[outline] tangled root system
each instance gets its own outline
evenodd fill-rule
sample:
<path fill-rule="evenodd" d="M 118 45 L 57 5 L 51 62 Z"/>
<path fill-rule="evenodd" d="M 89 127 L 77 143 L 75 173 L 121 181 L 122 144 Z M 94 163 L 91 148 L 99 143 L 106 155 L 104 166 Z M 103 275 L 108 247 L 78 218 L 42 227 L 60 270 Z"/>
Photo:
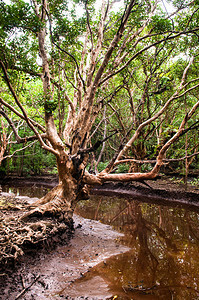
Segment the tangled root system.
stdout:
<path fill-rule="evenodd" d="M 30 252 L 36 249 L 46 247 L 50 247 L 58 241 L 58 240 L 67 242 L 67 241 L 73 230 L 73 223 L 71 219 L 66 219 L 60 216 L 43 215 L 39 213 L 28 219 L 23 220 L 23 215 L 30 211 L 29 205 L 24 199 L 23 201 L 19 200 L 14 197 L 0 197 L 0 268 L 3 269 L 9 266 L 13 266 L 26 252 Z"/>

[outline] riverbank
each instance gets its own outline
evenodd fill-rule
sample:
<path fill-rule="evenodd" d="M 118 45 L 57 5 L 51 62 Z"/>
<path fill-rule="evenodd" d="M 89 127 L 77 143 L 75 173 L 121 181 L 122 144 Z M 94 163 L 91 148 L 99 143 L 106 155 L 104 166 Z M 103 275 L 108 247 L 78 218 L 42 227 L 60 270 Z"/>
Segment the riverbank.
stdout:
<path fill-rule="evenodd" d="M 34 249 L 40 249 L 62 243 L 62 241 L 67 242 L 74 230 L 73 224 L 73 220 L 58 220 L 46 217 L 42 220 L 35 219 L 31 224 L 25 224 L 19 218 L 31 208 L 29 207 L 37 198 L 17 196 L 13 194 L 2 192 L 0 198 L 0 215 L 1 223 L 0 232 L 1 236 L 0 243 L 0 249 L 1 253 L 0 262 L 0 266 L 2 269 L 10 266 L 14 266 L 15 262 L 20 261 L 20 257 Z M 154 181 L 136 182 L 130 184 L 112 183 L 108 183 L 101 186 L 92 187 L 91 194 L 122 197 L 125 197 L 131 200 L 135 200 L 148 203 L 161 205 L 180 206 L 199 212 L 199 190 L 197 186 L 189 185 L 187 191 L 185 191 L 181 182 L 175 182 L 169 178 L 155 180 Z M 56 186 L 58 177 L 52 176 L 50 177 L 24 178 L 8 178 L 1 183 L 13 186 L 30 186 L 34 189 L 37 185 L 41 187 L 50 188 Z"/>
<path fill-rule="evenodd" d="M 199 181 L 195 179 L 191 178 L 188 181 L 187 185 L 184 184 L 183 177 L 176 177 L 163 175 L 156 180 L 148 180 L 141 182 L 132 182 L 131 184 L 119 183 L 120 186 L 126 187 L 130 186 L 139 187 L 144 187 L 148 186 L 151 189 L 159 189 L 167 191 L 191 192 L 199 194 Z M 58 175 L 43 175 L 41 176 L 22 177 L 16 176 L 6 176 L 0 179 L 0 185 L 6 185 L 6 184 L 14 186 L 43 186 L 51 188 L 56 186 L 58 183 Z M 110 182 L 105 185 L 111 184 Z"/>
<path fill-rule="evenodd" d="M 195 180 L 189 180 L 186 186 L 181 178 L 176 178 L 164 175 L 156 180 L 148 180 L 139 182 L 125 183 L 114 183 L 112 182 L 106 183 L 101 186 L 92 186 L 90 190 L 90 194 L 102 194 L 110 196 L 114 195 L 119 196 L 131 198 L 135 199 L 135 200 L 166 205 L 168 204 L 190 206 L 190 208 L 199 208 L 199 181 Z M 33 187 L 43 187 L 47 189 L 50 189 L 54 187 L 58 184 L 58 177 L 54 175 L 48 176 L 38 176 L 26 178 L 20 177 L 5 177 L 4 179 L 0 179 L 0 184 L 15 187 L 20 187 L 24 186 Z"/>
<path fill-rule="evenodd" d="M 54 241 L 57 247 L 53 249 L 53 239 L 48 239 L 40 244 L 40 248 L 31 249 L 17 259 L 21 263 L 4 270 L 0 272 L 1 288 L 0 298 L 14 300 L 24 290 L 24 295 L 18 298 L 25 299 L 61 299 L 63 296 L 66 299 L 114 299 L 112 292 L 103 279 L 97 276 L 86 282 L 86 286 L 82 282 L 84 275 L 88 273 L 91 268 L 101 262 L 106 265 L 106 258 L 128 251 L 128 247 L 122 246 L 117 240 L 122 236 L 113 230 L 110 226 L 104 225 L 99 222 L 93 221 L 75 216 L 73 226 L 69 232 L 62 236 L 61 232 L 54 235 Z M 125 185 L 111 183 L 100 187 L 95 187 L 92 192 L 98 194 L 116 195 L 118 197 L 124 196 L 130 199 L 143 201 L 147 202 L 148 198 L 152 203 L 158 195 L 157 203 L 162 205 L 161 201 L 166 200 L 175 195 L 178 199 L 185 197 L 189 204 L 197 204 L 199 199 L 197 187 L 191 187 L 193 192 L 185 192 L 180 188 L 180 184 L 165 182 L 162 179 L 155 182 L 147 182 L 151 187 L 147 186 L 143 183 L 136 183 Z M 5 216 L 1 215 L 1 220 L 8 218 L 13 222 L 13 217 L 22 214 L 24 209 L 33 201 L 32 198 L 10 195 L 10 198 L 4 194 L 4 210 L 1 209 L 1 214 L 5 212 Z M 39 179 L 35 184 L 40 184 L 43 180 Z M 28 183 L 23 180 L 20 184 Z M 26 290 L 31 284 L 33 286 Z M 174 198 L 170 198 L 174 202 Z M 31 184 L 33 183 L 31 178 Z M 70 294 L 70 297 L 66 297 Z"/>
<path fill-rule="evenodd" d="M 74 215 L 74 232 L 71 238 L 66 245 L 59 246 L 52 250 L 47 249 L 39 252 L 36 252 L 34 256 L 30 255 L 26 255 L 21 261 L 20 266 L 16 267 L 14 273 L 12 269 L 3 272 L 0 277 L 0 299 L 7 299 L 11 300 L 18 299 L 17 297 L 25 288 L 34 282 L 30 289 L 25 291 L 20 299 L 28 300 L 31 299 L 39 300 L 50 299 L 59 299 L 68 295 L 68 290 L 70 290 L 70 297 L 64 299 L 106 299 L 113 296 L 107 285 L 101 278 L 86 283 L 86 286 L 79 286 L 77 291 L 75 287 L 76 281 L 80 279 L 93 267 L 101 262 L 106 263 L 106 258 L 126 252 L 129 248 L 120 244 L 118 239 L 124 235 L 111 229 L 111 226 L 101 224 L 100 222 L 82 218 Z M 91 294 L 93 298 L 88 298 Z M 100 284 L 100 290 L 98 288 Z"/>

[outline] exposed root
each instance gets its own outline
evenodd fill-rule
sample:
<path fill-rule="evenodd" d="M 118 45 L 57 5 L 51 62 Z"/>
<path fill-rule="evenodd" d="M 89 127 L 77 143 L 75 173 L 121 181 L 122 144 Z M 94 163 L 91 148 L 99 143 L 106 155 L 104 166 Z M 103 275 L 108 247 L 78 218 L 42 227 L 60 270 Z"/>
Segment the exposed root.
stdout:
<path fill-rule="evenodd" d="M 30 206 L 33 207 L 37 207 L 41 205 L 45 204 L 49 202 L 51 202 L 57 197 L 61 197 L 63 191 L 62 189 L 62 185 L 60 184 L 58 185 L 49 192 L 43 197 L 40 199 L 39 199 Z"/>
<path fill-rule="evenodd" d="M 28 212 L 28 204 L 24 205 L 24 207 L 21 211 L 15 210 L 15 204 L 14 206 L 15 198 L 4 200 L 5 204 L 3 208 L 1 206 L 0 217 L 0 268 L 4 268 L 9 265 L 13 265 L 25 252 L 29 252 L 33 250 L 47 245 L 59 236 L 61 242 L 62 237 L 67 240 L 73 229 L 73 224 L 72 219 L 68 216 L 66 210 L 64 214 L 56 206 L 52 207 L 52 203 L 47 203 L 33 210 Z M 8 215 L 8 208 L 9 210 L 9 217 L 5 217 Z"/>
<path fill-rule="evenodd" d="M 59 197 L 60 196 L 56 196 L 53 200 L 42 205 L 39 205 L 34 209 L 24 214 L 20 219 L 22 221 L 26 221 L 30 220 L 34 218 L 41 219 L 46 217 L 50 217 L 58 219 L 60 221 L 62 221 L 67 222 L 69 218 L 72 218 L 72 212 L 70 208 L 70 204 L 64 199 Z"/>

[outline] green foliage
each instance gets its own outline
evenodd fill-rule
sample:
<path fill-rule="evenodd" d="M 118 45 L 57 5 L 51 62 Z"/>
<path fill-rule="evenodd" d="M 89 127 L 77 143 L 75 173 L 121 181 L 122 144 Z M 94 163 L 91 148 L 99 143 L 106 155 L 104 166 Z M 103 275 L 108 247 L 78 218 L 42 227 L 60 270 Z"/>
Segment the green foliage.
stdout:
<path fill-rule="evenodd" d="M 118 166 L 115 172 L 116 173 L 128 173 L 130 165 L 128 164 L 122 164 Z"/>
<path fill-rule="evenodd" d="M 35 33 L 39 31 L 39 29 L 42 25 L 42 24 L 39 19 L 34 13 L 31 6 L 27 3 L 21 0 L 15 1 L 10 5 L 7 5 L 1 0 L 0 5 L 0 10 L 1 12 L 0 17 L 0 21 L 1 31 L 5 31 L 10 32 L 14 30 L 15 28 L 28 29 L 33 32 Z"/>
<path fill-rule="evenodd" d="M 171 0 L 168 2 L 173 2 L 172 3 L 175 7 L 179 9 L 183 7 L 185 7 L 190 3 L 189 0 L 173 0 L 171 1 Z"/>
<path fill-rule="evenodd" d="M 9 159 L 6 160 L 0 167 L 0 171 L 1 175 L 3 173 L 8 175 L 8 173 L 13 173 L 22 176 L 29 175 L 27 176 L 36 175 L 41 175 L 47 173 L 53 173 L 50 171 L 55 169 L 56 163 L 55 157 L 52 154 L 42 150 L 40 146 L 35 144 L 35 145 L 22 151 L 15 153 L 14 156 Z M 10 154 L 11 154 L 18 149 L 22 148 L 21 147 L 20 145 L 14 145 L 10 150 Z"/>
<path fill-rule="evenodd" d="M 100 172 L 105 169 L 108 164 L 108 162 L 100 162 L 98 165 L 98 171 Z"/>
<path fill-rule="evenodd" d="M 89 5 L 93 5 L 95 2 L 95 0 L 74 0 L 72 1 L 76 4 L 81 4 L 85 5 L 85 4 L 89 6 Z"/>
<path fill-rule="evenodd" d="M 170 40 L 171 35 L 186 28 L 191 30 L 199 24 L 198 0 L 172 20 L 159 8 L 154 14 L 151 20 L 138 36 L 134 35 L 137 29 L 141 29 L 149 15 L 151 7 L 151 1 L 139 1 L 135 3 L 123 36 L 115 48 L 105 69 L 105 74 L 103 78 L 112 73 L 117 73 L 107 81 L 107 86 L 100 85 L 95 95 L 95 105 L 102 104 L 101 110 L 93 125 L 93 132 L 101 124 L 90 141 L 93 146 L 97 141 L 103 140 L 105 128 L 107 137 L 117 130 L 116 134 L 106 141 L 105 149 L 98 167 L 99 171 L 103 170 L 114 155 L 116 149 L 133 135 L 140 124 L 158 112 L 177 89 L 188 61 L 187 56 L 198 55 L 198 32 L 186 34 Z M 35 14 L 33 5 L 21 0 L 12 1 L 8 4 L 0 0 L 0 58 L 5 64 L 10 81 L 28 115 L 45 127 L 44 111 L 54 115 L 55 124 L 60 131 L 64 126 L 69 108 L 69 102 L 66 93 L 72 102 L 78 77 L 77 66 L 81 66 L 81 55 L 83 48 L 83 38 L 86 34 L 87 26 L 86 4 L 89 14 L 89 24 L 87 50 L 84 59 L 84 63 L 89 59 L 91 45 L 91 31 L 93 36 L 94 50 L 98 42 L 98 29 L 101 13 L 95 11 L 94 1 L 76 0 L 72 1 L 62 0 L 55 0 L 49 1 L 48 12 L 48 21 L 45 25 Z M 142 130 L 138 139 L 133 145 L 128 154 L 137 159 L 155 159 L 162 144 L 168 141 L 176 132 L 185 114 L 193 105 L 199 91 L 195 91 L 174 101 L 167 112 L 150 125 Z M 14 172 L 20 172 L 23 160 L 22 173 L 39 174 L 48 168 L 55 173 L 55 160 L 37 145 L 21 153 L 17 153 L 2 169 Z M 103 60 L 110 43 L 117 31 L 124 11 L 124 7 L 118 11 L 112 10 L 107 20 L 103 33 L 103 42 L 93 73 L 96 74 Z M 46 25 L 46 42 L 45 46 L 47 51 L 50 71 L 52 75 L 51 82 L 53 93 L 46 96 L 43 91 L 41 76 L 43 69 L 39 60 L 38 31 Z M 183 137 L 167 151 L 168 157 L 172 158 L 184 156 L 185 137 Z M 1 95 L 10 105 L 19 110 L 7 86 L 1 69 Z M 198 74 L 198 63 L 196 58 L 187 75 L 187 81 L 197 78 Z M 189 145 L 196 145 L 197 137 L 197 129 L 188 134 Z M 20 136 L 33 135 L 32 131 L 23 126 L 19 131 Z M 130 164 L 118 165 L 117 173 L 129 171 Z M 171 2 L 178 8 L 187 5 L 187 1 L 176 0 Z M 118 67 L 115 62 L 120 52 L 125 57 Z M 17 127 L 19 123 L 19 118 L 8 113 Z M 116 72 L 133 57 L 135 58 L 121 72 Z M 10 154 L 21 147 L 15 144 L 10 146 Z M 150 170 L 150 164 L 140 168 L 144 172 Z M 103 110 L 106 105 L 106 127 L 103 118 Z M 190 126 L 198 121 L 195 115 L 188 125 Z M 171 166 L 182 169 L 181 163 L 176 163 Z M 99 156 L 102 146 L 95 153 L 95 159 Z M 38 0 L 39 9 L 41 13 L 42 0 Z M 147 47 L 153 42 L 154 46 L 142 52 Z M 128 41 L 128 30 L 132 39 Z M 80 16 L 78 10 L 81 6 L 82 11 Z M 86 69 L 81 73 L 86 77 Z M 197 162 L 193 161 L 194 167 L 197 167 Z M 164 38 L 162 43 L 157 42 Z M 76 111 L 80 110 L 77 104 Z M 57 44 L 63 51 L 58 49 Z"/>
<path fill-rule="evenodd" d="M 86 25 L 85 22 L 85 18 L 80 18 L 77 20 L 70 21 L 67 17 L 65 17 L 57 20 L 56 24 L 53 29 L 53 37 L 54 41 L 56 41 L 60 39 L 60 37 L 64 38 L 64 44 L 67 45 L 72 45 L 75 43 L 78 36 L 83 33 L 83 29 L 84 30 Z"/>
<path fill-rule="evenodd" d="M 51 113 L 56 109 L 58 104 L 58 100 L 55 98 L 51 99 L 53 98 L 47 99 L 49 98 L 46 98 L 45 103 L 45 110 L 47 113 Z"/>
<path fill-rule="evenodd" d="M 152 21 L 150 25 L 150 26 L 153 30 L 153 32 L 160 33 L 171 31 L 173 27 L 171 20 L 167 18 L 165 18 L 165 16 L 160 15 L 156 15 L 152 17 Z"/>
<path fill-rule="evenodd" d="M 199 179 L 197 178 L 193 178 L 195 179 L 191 180 L 191 185 L 195 186 L 199 186 Z"/>

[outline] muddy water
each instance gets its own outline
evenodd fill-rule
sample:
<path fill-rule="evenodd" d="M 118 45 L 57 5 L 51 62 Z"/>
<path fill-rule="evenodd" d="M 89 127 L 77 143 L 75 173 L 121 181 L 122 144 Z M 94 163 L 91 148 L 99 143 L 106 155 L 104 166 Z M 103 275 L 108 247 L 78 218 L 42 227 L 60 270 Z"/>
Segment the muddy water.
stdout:
<path fill-rule="evenodd" d="M 20 195 L 21 196 L 35 197 L 40 198 L 46 194 L 50 189 L 51 188 L 47 188 L 44 186 L 33 185 L 31 186 L 18 186 L 2 185 L 2 191 L 8 193 L 12 193 L 18 196 Z"/>
<path fill-rule="evenodd" d="M 122 245 L 127 246 L 130 250 L 103 260 L 101 263 L 89 268 L 89 272 L 84 273 L 79 279 L 75 280 L 69 285 L 64 283 L 62 278 L 62 287 L 56 295 L 61 298 L 68 299 L 147 299 L 156 300 L 154 299 L 168 300 L 172 299 L 183 300 L 191 300 L 199 299 L 199 214 L 193 211 L 189 211 L 178 207 L 159 206 L 135 201 L 132 199 L 123 199 L 116 197 L 106 197 L 92 195 L 91 200 L 80 202 L 75 212 L 85 218 L 96 220 L 106 224 L 112 225 L 114 229 L 125 234 L 121 237 L 116 238 Z M 28 196 L 39 196 L 31 193 Z"/>
<path fill-rule="evenodd" d="M 128 252 L 111 258 L 104 264 L 100 264 L 93 269 L 81 282 L 89 280 L 95 276 L 100 276 L 108 282 L 110 287 L 115 287 L 115 295 L 120 299 L 199 299 L 199 214 L 192 211 L 187 211 L 178 207 L 174 208 L 164 206 L 150 205 L 146 203 L 139 203 L 137 201 L 106 197 L 94 197 L 85 204 L 81 202 L 76 211 L 83 216 L 100 220 L 104 223 L 109 224 L 119 231 L 126 233 L 120 242 L 132 249 Z"/>

